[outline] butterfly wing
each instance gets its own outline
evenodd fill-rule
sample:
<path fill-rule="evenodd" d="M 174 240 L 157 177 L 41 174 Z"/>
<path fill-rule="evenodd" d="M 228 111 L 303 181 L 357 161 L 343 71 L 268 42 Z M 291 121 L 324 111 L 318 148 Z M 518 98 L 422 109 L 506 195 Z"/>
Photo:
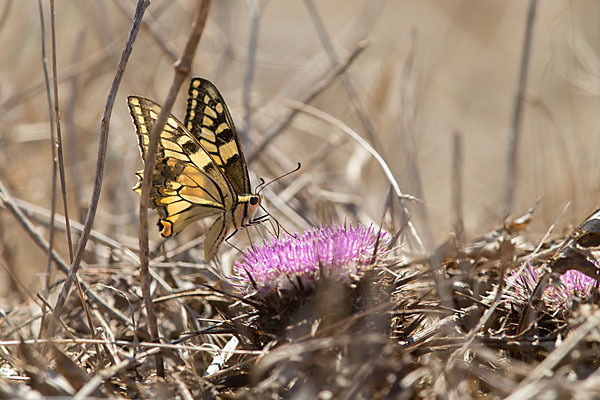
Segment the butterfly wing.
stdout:
<path fill-rule="evenodd" d="M 224 174 L 238 195 L 251 193 L 250 182 L 246 163 L 237 132 L 230 114 L 222 96 L 212 83 L 202 78 L 192 78 L 190 86 L 185 125 L 188 130 L 201 144 Z"/>
<path fill-rule="evenodd" d="M 159 225 L 162 236 L 167 237 L 175 235 L 193 221 L 214 215 L 223 214 L 232 209 L 236 198 L 233 189 L 222 172 L 205 150 L 175 117 L 170 115 L 160 136 L 153 178 L 153 184 L 150 196 L 151 207 L 157 209 L 160 217 Z M 149 136 L 162 108 L 151 100 L 142 97 L 130 96 L 128 100 L 129 109 L 135 125 L 142 157 L 145 158 L 149 141 Z M 212 235 L 210 240 L 221 240 L 217 243 L 205 244 L 210 248 L 217 248 L 225 235 Z M 141 187 L 142 172 L 137 172 L 140 182 L 134 189 L 139 192 Z"/>
<path fill-rule="evenodd" d="M 217 218 L 207 233 L 206 238 L 204 244 L 204 249 L 205 259 L 208 260 L 212 259 L 216 253 L 219 246 L 227 236 L 228 228 L 231 224 L 228 220 L 226 214 L 223 214 Z"/>

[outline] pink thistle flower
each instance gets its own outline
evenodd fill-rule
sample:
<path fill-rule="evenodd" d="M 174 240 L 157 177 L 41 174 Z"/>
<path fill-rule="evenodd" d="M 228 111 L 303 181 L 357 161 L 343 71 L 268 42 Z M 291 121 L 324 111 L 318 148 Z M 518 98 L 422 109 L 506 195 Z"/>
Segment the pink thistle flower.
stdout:
<path fill-rule="evenodd" d="M 508 282 L 514 280 L 514 284 L 508 290 L 509 296 L 519 302 L 526 303 L 528 299 L 533 292 L 539 280 L 539 277 L 536 270 L 528 263 L 518 276 L 516 276 L 519 270 L 512 271 L 509 276 L 505 276 L 505 284 L 508 284 Z"/>
<path fill-rule="evenodd" d="M 560 277 L 561 285 L 547 288 L 544 294 L 545 300 L 556 306 L 567 304 L 575 297 L 585 299 L 591 294 L 593 288 L 597 286 L 597 281 L 577 270 L 568 270 Z"/>
<path fill-rule="evenodd" d="M 236 279 L 249 289 L 254 286 L 257 290 L 268 289 L 283 289 L 292 287 L 300 280 L 302 285 L 311 286 L 321 277 L 342 281 L 358 275 L 385 255 L 389 239 L 385 233 L 377 231 L 372 225 L 368 228 L 361 226 L 345 228 L 341 225 L 337 227 L 334 223 L 332 227 L 308 228 L 301 237 L 295 231 L 292 237 L 286 234 L 281 238 L 272 238 L 270 243 L 266 241 L 261 245 L 255 246 L 244 251 L 241 262 L 237 262 L 233 269 L 236 273 Z"/>
<path fill-rule="evenodd" d="M 565 308 L 569 307 L 573 299 L 577 298 L 584 299 L 588 298 L 592 291 L 597 285 L 597 281 L 577 270 L 569 270 L 560 276 L 560 284 L 547 287 L 543 294 L 542 299 L 546 305 L 552 308 Z M 520 275 L 517 277 L 513 286 L 509 291 L 509 298 L 518 303 L 526 303 L 539 281 L 539 277 L 536 271 L 531 265 L 527 265 Z M 504 277 L 507 280 L 512 280 L 517 272 L 515 271 L 509 276 Z"/>

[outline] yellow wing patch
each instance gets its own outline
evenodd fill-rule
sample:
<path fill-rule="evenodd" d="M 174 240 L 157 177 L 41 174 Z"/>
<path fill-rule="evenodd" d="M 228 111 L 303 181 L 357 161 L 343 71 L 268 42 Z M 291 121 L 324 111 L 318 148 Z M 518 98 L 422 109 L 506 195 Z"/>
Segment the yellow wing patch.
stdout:
<path fill-rule="evenodd" d="M 202 78 L 195 78 L 191 81 L 189 93 L 188 108 L 185 119 L 185 125 L 188 130 L 199 142 L 203 146 L 238 194 L 251 192 L 250 183 L 246 163 L 237 131 L 223 97 L 212 83 Z"/>

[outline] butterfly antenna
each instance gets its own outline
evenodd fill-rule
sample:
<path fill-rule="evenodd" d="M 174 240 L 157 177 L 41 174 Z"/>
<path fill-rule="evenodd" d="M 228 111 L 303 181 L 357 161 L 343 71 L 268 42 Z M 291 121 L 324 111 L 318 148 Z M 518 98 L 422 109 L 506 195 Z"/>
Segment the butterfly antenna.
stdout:
<path fill-rule="evenodd" d="M 289 175 L 298 171 L 301 167 L 301 163 L 299 161 L 298 164 L 296 168 L 272 180 L 265 184 L 264 180 L 261 177 L 261 183 L 256 187 L 255 192 L 256 194 L 260 194 L 260 190 L 261 191 L 266 187 L 271 184 Z"/>
<path fill-rule="evenodd" d="M 254 192 L 255 194 L 258 190 L 262 190 L 259 188 L 265 184 L 265 180 L 261 177 L 259 177 L 260 182 L 255 188 Z"/>

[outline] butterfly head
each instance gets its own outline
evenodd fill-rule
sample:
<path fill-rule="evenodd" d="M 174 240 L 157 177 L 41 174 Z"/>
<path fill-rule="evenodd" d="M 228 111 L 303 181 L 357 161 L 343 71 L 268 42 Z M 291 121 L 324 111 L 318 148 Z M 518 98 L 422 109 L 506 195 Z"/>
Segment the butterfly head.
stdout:
<path fill-rule="evenodd" d="M 262 196 L 257 194 L 252 194 L 248 196 L 247 215 L 246 214 L 247 219 L 244 220 L 244 225 L 248 224 L 253 220 L 256 213 L 262 201 Z"/>
<path fill-rule="evenodd" d="M 250 225 L 257 211 L 260 206 L 262 200 L 262 196 L 255 194 L 250 194 L 248 195 L 240 195 L 238 198 L 238 204 L 233 213 L 233 217 L 236 229 Z"/>

